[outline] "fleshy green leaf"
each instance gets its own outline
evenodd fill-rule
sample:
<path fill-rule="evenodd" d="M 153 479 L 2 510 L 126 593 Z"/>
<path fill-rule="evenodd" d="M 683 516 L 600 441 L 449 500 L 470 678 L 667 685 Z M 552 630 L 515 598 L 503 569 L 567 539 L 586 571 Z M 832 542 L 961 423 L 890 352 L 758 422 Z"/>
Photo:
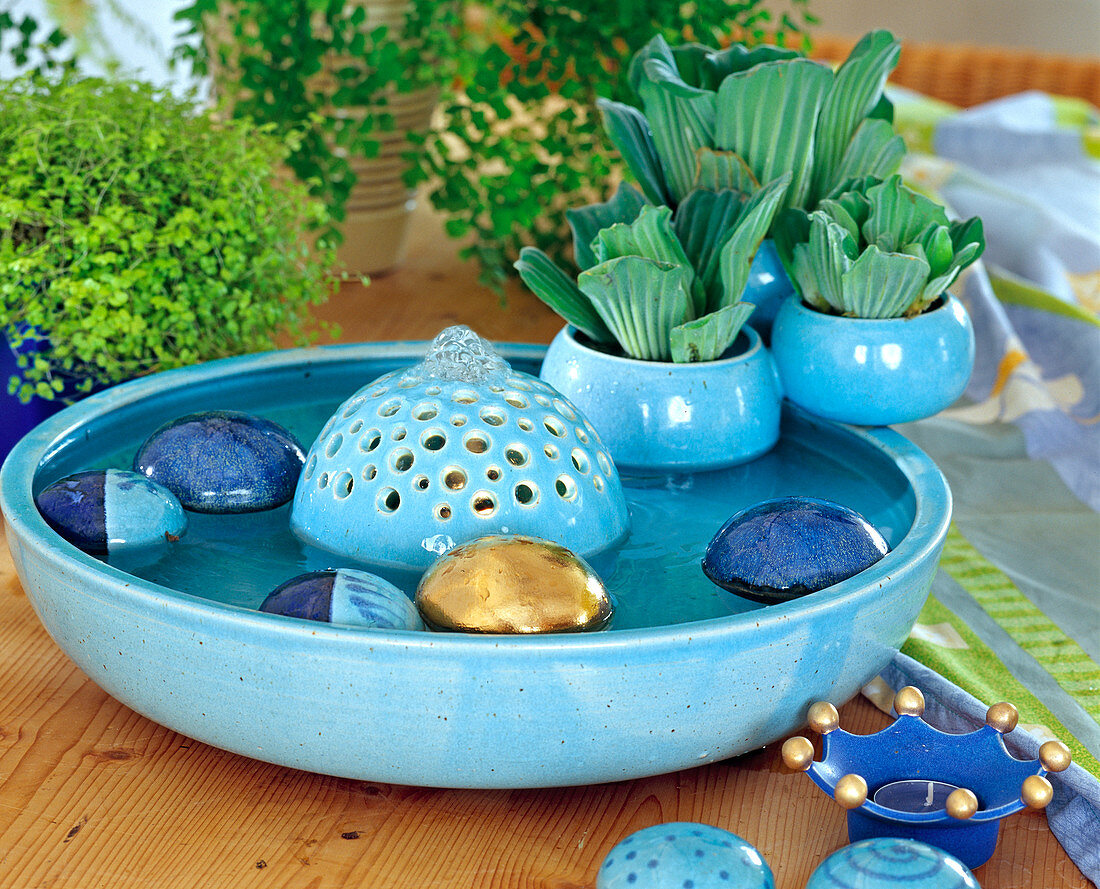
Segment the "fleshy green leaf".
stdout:
<path fill-rule="evenodd" d="M 862 122 L 857 128 L 834 175 L 834 181 L 869 175 L 883 180 L 896 173 L 906 152 L 905 143 L 901 136 L 895 134 L 891 125 L 885 121 L 868 119 Z"/>
<path fill-rule="evenodd" d="M 607 202 L 589 205 L 579 208 L 571 208 L 566 211 L 566 216 L 573 235 L 574 256 L 577 264 L 581 270 L 592 267 L 597 261 L 591 246 L 600 229 L 608 228 L 617 223 L 630 223 L 636 220 L 642 208 L 647 205 L 647 201 L 638 190 L 626 183 L 621 183 L 614 196 Z"/>
<path fill-rule="evenodd" d="M 740 299 L 747 283 L 753 258 L 769 229 L 782 202 L 791 178 L 788 172 L 764 187 L 745 204 L 732 232 L 726 237 L 720 249 L 720 274 L 722 289 L 720 305 L 731 305 Z"/>
<path fill-rule="evenodd" d="M 638 256 L 624 256 L 611 259 L 581 273 L 577 283 L 627 354 L 638 359 L 667 361 L 671 358 L 670 331 L 692 317 L 690 287 L 690 269 Z"/>
<path fill-rule="evenodd" d="M 938 204 L 904 186 L 900 176 L 895 175 L 882 183 L 867 189 L 866 196 L 870 204 L 870 211 L 862 230 L 865 241 L 889 252 L 904 244 L 920 240 L 922 234 L 929 225 L 949 225 L 944 209 Z"/>
<path fill-rule="evenodd" d="M 817 116 L 833 81 L 833 73 L 823 65 L 803 58 L 789 61 L 764 63 L 745 72 L 731 75 L 724 80 L 718 92 L 718 118 L 714 133 L 714 146 L 742 156 L 759 182 L 769 182 L 788 172 L 793 175 L 785 202 L 786 206 L 803 204 L 811 179 L 811 160 Z"/>
<path fill-rule="evenodd" d="M 731 346 L 754 308 L 753 303 L 740 303 L 733 305 L 727 305 L 708 315 L 673 328 L 670 334 L 671 354 L 673 362 L 684 363 L 717 360 Z"/>
<path fill-rule="evenodd" d="M 597 103 L 602 115 L 605 130 L 648 200 L 655 204 L 667 204 L 671 202 L 657 150 L 648 121 L 639 111 L 631 106 L 600 98 Z"/>
<path fill-rule="evenodd" d="M 705 83 L 699 85 L 707 85 L 716 90 L 724 79 L 731 74 L 747 70 L 759 64 L 772 61 L 793 59 L 802 56 L 797 51 L 763 43 L 751 49 L 740 43 L 733 43 L 724 50 L 709 53 L 705 66 L 710 68 L 711 72 Z"/>
<path fill-rule="evenodd" d="M 881 252 L 875 245 L 869 245 L 843 276 L 841 308 L 844 314 L 864 318 L 885 318 L 900 317 L 918 299 L 928 275 L 928 265 L 923 259 L 905 254 Z"/>
<path fill-rule="evenodd" d="M 700 148 L 696 154 L 696 171 L 693 186 L 695 190 L 701 189 L 712 191 L 732 190 L 747 195 L 753 194 L 760 188 L 760 184 L 751 170 L 743 159 L 735 153 L 726 151 L 718 151 L 708 148 Z"/>
<path fill-rule="evenodd" d="M 844 274 L 850 266 L 852 261 L 845 249 L 845 240 L 850 238 L 844 228 L 830 220 L 821 211 L 810 214 L 808 239 L 794 248 L 790 269 L 803 299 L 817 308 L 843 310 L 844 300 L 842 292 Z"/>
<path fill-rule="evenodd" d="M 675 232 L 699 278 L 706 294 L 706 309 L 719 305 L 722 293 L 721 280 L 719 276 L 719 249 L 729 235 L 741 214 L 743 201 L 738 193 L 730 190 L 716 191 L 695 190 L 678 207 L 674 217 Z"/>
<path fill-rule="evenodd" d="M 539 249 L 532 247 L 524 247 L 514 265 L 521 278 L 534 294 L 567 322 L 597 342 L 611 342 L 614 338 L 588 299 L 569 276 L 559 268 Z"/>
<path fill-rule="evenodd" d="M 887 78 L 896 65 L 900 54 L 900 45 L 890 32 L 881 30 L 868 33 L 855 46 L 847 59 L 837 71 L 834 83 L 822 107 L 818 122 L 814 150 L 814 166 L 811 198 L 815 200 L 826 194 L 837 180 L 844 153 L 857 128 L 877 107 Z"/>

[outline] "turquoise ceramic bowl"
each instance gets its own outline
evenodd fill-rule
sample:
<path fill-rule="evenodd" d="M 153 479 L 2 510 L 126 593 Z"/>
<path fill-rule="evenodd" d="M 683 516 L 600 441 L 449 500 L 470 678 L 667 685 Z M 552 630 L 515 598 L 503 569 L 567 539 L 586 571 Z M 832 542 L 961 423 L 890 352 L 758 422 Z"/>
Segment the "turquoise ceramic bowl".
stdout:
<path fill-rule="evenodd" d="M 866 425 L 890 425 L 914 421 L 932 415 L 954 403 L 964 391 L 974 366 L 975 344 L 970 317 L 958 299 L 946 294 L 940 306 L 911 319 L 858 319 L 827 315 L 807 307 L 798 296 L 789 297 L 777 314 L 772 331 L 771 347 L 787 398 L 819 416 L 836 421 Z"/>
<path fill-rule="evenodd" d="M 136 711 L 192 738 L 271 763 L 357 779 L 430 786 L 512 788 L 593 783 L 663 773 L 726 758 L 769 744 L 799 727 L 811 702 L 844 701 L 887 664 L 907 635 L 928 593 L 950 517 L 950 495 L 940 471 L 922 452 L 890 430 L 855 430 L 788 412 L 777 449 L 752 465 L 694 476 L 692 486 L 630 488 L 633 531 L 611 576 L 620 589 L 615 623 L 605 632 L 534 637 L 496 637 L 343 627 L 260 613 L 265 588 L 240 592 L 221 574 L 197 583 L 188 571 L 158 582 L 129 574 L 79 551 L 55 534 L 36 511 L 32 497 L 48 482 L 94 463 L 125 460 L 148 430 L 175 416 L 214 405 L 268 415 L 306 438 L 313 438 L 339 402 L 369 378 L 415 362 L 426 343 L 336 347 L 231 359 L 137 380 L 89 398 L 44 423 L 16 446 L 0 474 L 0 500 L 14 561 L 28 597 L 54 640 L 99 686 Z M 721 603 L 698 567 L 710 530 L 750 499 L 785 493 L 792 487 L 849 503 L 884 528 L 893 550 L 869 571 L 810 597 L 766 608 L 745 602 L 738 611 Z M 286 509 L 236 518 L 242 532 L 255 534 L 248 558 L 230 552 L 225 573 L 266 569 L 282 546 L 294 546 Z M 708 617 L 630 619 L 632 609 L 673 608 L 697 593 Z M 542 349 L 518 345 L 500 351 L 517 369 L 536 372 Z M 676 542 L 660 570 L 648 568 L 648 552 L 661 540 Z M 193 516 L 184 547 L 215 517 Z M 196 557 L 213 561 L 219 553 L 195 546 Z M 633 539 L 646 526 L 650 543 Z"/>
<path fill-rule="evenodd" d="M 741 297 L 742 301 L 754 303 L 755 308 L 748 320 L 748 324 L 758 331 L 766 341 L 770 341 L 770 334 L 777 312 L 785 300 L 795 291 L 780 260 L 773 240 L 765 239 L 761 244 L 753 259 L 745 289 Z"/>
<path fill-rule="evenodd" d="M 772 357 L 753 328 L 745 327 L 724 359 L 690 364 L 645 361 L 611 355 L 586 346 L 571 326 L 558 333 L 547 351 L 540 376 L 574 403 L 593 424 L 621 473 L 678 472 L 709 470 L 746 462 L 768 452 L 778 441 L 782 393 Z"/>

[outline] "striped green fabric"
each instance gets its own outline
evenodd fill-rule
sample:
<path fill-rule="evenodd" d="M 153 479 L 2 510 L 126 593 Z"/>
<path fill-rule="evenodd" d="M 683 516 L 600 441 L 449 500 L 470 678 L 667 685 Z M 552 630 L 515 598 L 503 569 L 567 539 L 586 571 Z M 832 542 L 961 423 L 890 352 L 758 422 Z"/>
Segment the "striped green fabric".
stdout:
<path fill-rule="evenodd" d="M 1072 639 L 1057 626 L 1017 588 L 1008 576 L 984 557 L 952 524 L 948 534 L 941 560 L 941 567 L 949 573 L 1014 641 L 1042 666 L 1067 693 L 1095 720 L 1100 724 L 1100 666 Z"/>

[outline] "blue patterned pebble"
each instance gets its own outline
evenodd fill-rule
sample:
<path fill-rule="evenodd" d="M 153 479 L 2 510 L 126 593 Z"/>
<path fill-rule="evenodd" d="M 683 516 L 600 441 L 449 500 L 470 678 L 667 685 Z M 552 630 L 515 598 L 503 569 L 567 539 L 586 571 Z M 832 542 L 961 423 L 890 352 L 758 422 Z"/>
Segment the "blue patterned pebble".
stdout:
<path fill-rule="evenodd" d="M 384 629 L 424 630 L 424 625 L 414 604 L 402 591 L 385 580 L 367 572 L 354 569 L 340 569 L 306 573 L 289 580 L 270 593 L 259 608 L 263 612 L 337 624 Z"/>
<path fill-rule="evenodd" d="M 831 586 L 866 569 L 881 559 L 888 551 L 888 546 L 879 532 L 855 511 L 834 502 L 807 497 L 785 497 L 759 503 L 736 514 L 723 525 L 708 546 L 703 561 L 703 571 L 710 580 L 735 594 L 766 603 L 784 602 Z"/>
<path fill-rule="evenodd" d="M 36 504 L 46 522 L 64 538 L 88 554 L 105 555 L 160 544 L 177 539 L 185 533 L 187 521 L 182 505 L 169 490 L 137 473 L 124 470 L 108 469 L 76 473 L 50 485 L 37 496 Z"/>
<path fill-rule="evenodd" d="M 236 411 L 211 411 L 183 416 L 160 427 L 146 441 L 135 456 L 134 469 L 173 491 L 186 509 L 206 513 L 241 513 L 265 510 L 279 506 L 291 499 L 304 462 L 304 452 L 299 442 L 286 429 L 267 419 Z"/>
<path fill-rule="evenodd" d="M 940 849 L 915 841 L 893 838 L 877 838 L 857 842 L 832 854 L 814 871 L 806 885 L 806 889 L 927 889 L 980 889 L 979 884 L 969 869 L 962 862 Z"/>
<path fill-rule="evenodd" d="M 613 848 L 604 860 L 597 875 L 596 889 L 727 889 L 776 889 L 771 870 L 755 847 L 736 835 L 710 825 L 688 822 L 673 822 L 653 826 L 630 835 Z"/>

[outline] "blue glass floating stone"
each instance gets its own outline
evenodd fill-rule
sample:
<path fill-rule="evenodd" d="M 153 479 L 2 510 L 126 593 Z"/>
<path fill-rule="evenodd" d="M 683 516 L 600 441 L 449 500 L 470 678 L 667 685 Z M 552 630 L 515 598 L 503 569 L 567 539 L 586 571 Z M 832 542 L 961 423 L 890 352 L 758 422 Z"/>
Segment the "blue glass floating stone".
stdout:
<path fill-rule="evenodd" d="M 866 569 L 881 559 L 889 549 L 881 534 L 858 513 L 837 503 L 810 497 L 784 497 L 758 503 L 736 514 L 724 524 L 707 547 L 702 566 L 707 577 L 721 587 L 740 596 L 769 604 L 788 601 L 831 586 Z"/>
<path fill-rule="evenodd" d="M 806 885 L 806 889 L 928 889 L 981 889 L 970 870 L 961 861 L 940 849 L 917 841 L 894 838 L 878 838 L 858 842 L 842 848 L 828 857 L 813 873 Z"/>
<path fill-rule="evenodd" d="M 143 444 L 135 457 L 134 469 L 173 491 L 186 509 L 204 513 L 244 513 L 271 509 L 291 500 L 304 462 L 304 452 L 299 442 L 286 429 L 267 419 L 236 411 L 210 411 L 183 416 L 160 427 Z"/>
<path fill-rule="evenodd" d="M 38 509 L 48 524 L 68 541 L 89 554 L 102 555 L 160 544 L 178 539 L 186 531 L 187 519 L 181 504 L 169 490 L 137 473 L 118 469 L 81 471 L 46 487 L 35 499 Z"/>
<path fill-rule="evenodd" d="M 672 822 L 657 825 L 641 830 L 625 838 L 608 853 L 597 874 L 596 889 L 776 889 L 772 872 L 756 848 L 737 835 L 710 825 L 690 822 Z"/>
<path fill-rule="evenodd" d="M 424 625 L 414 604 L 401 590 L 383 579 L 367 572 L 354 569 L 338 569 L 312 572 L 300 575 L 284 583 L 269 594 L 260 607 L 260 611 L 305 619 L 344 625 L 385 629 L 423 630 Z"/>

